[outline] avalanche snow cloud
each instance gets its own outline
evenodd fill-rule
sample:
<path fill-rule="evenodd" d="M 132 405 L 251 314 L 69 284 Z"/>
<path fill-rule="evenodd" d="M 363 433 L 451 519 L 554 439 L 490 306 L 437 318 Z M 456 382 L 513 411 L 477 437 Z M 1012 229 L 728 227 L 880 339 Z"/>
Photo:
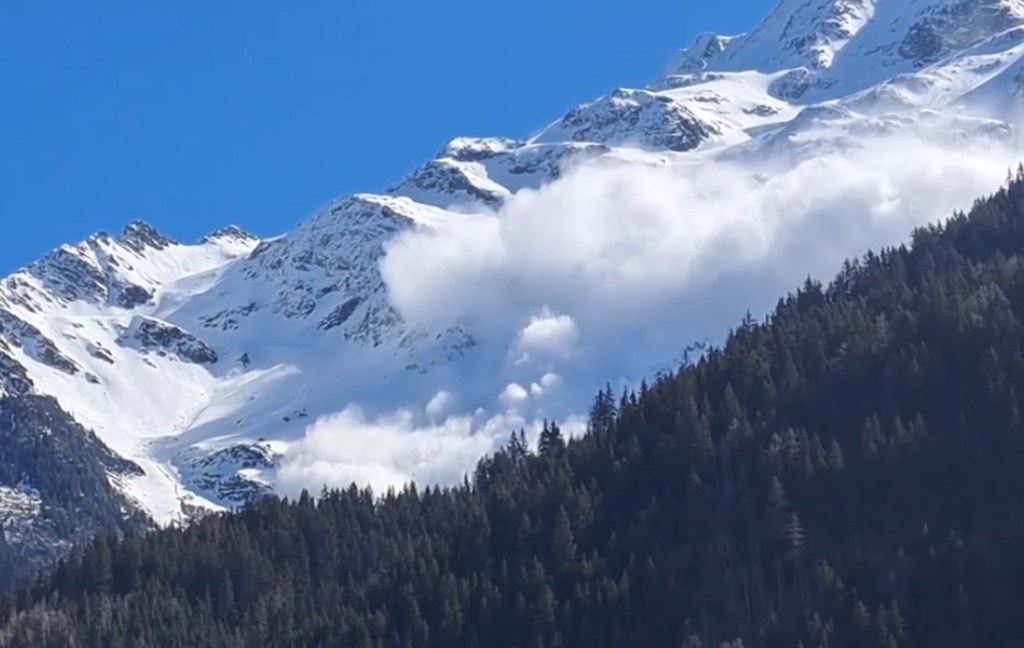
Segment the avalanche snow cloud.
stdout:
<path fill-rule="evenodd" d="M 856 148 L 836 151 L 783 168 L 770 162 L 748 163 L 711 158 L 700 163 L 647 165 L 606 162 L 583 165 L 541 189 L 520 191 L 501 210 L 475 215 L 471 226 L 410 230 L 388 243 L 381 270 L 394 303 L 405 319 L 425 325 L 449 322 L 455 316 L 471 318 L 484 333 L 507 338 L 511 356 L 555 367 L 565 376 L 591 377 L 581 389 L 592 390 L 594 379 L 638 378 L 696 340 L 717 340 L 748 311 L 761 315 L 809 275 L 828 281 L 846 258 L 859 256 L 869 249 L 904 242 L 914 226 L 941 220 L 999 184 L 1020 156 L 1012 146 L 990 141 L 952 147 L 922 137 L 896 136 L 863 140 Z"/>
<path fill-rule="evenodd" d="M 414 229 L 391 239 L 380 268 L 393 303 L 411 324 L 439 328 L 460 317 L 469 320 L 487 344 L 505 349 L 494 400 L 470 412 L 449 411 L 460 401 L 459 393 L 441 392 L 420 411 L 406 409 L 369 419 L 356 403 L 312 426 L 279 473 L 284 491 L 360 482 L 380 489 L 409 482 L 448 483 L 458 480 L 484 454 L 503 444 L 510 429 L 525 427 L 535 436 L 541 415 L 561 420 L 572 434 L 584 429 L 579 414 L 602 384 L 628 385 L 679 362 L 692 342 L 717 341 L 749 311 L 759 317 L 809 276 L 828 281 L 844 260 L 876 247 L 904 243 L 913 227 L 938 221 L 998 186 L 1019 157 L 1012 144 L 989 141 L 955 147 L 930 137 L 901 135 L 862 140 L 857 147 L 810 158 L 787 168 L 769 162 L 749 163 L 714 158 L 681 164 L 587 163 L 539 189 L 519 191 L 499 210 L 479 212 L 457 226 Z M 466 376 L 466 384 L 493 382 L 491 376 Z"/>
<path fill-rule="evenodd" d="M 494 450 L 508 439 L 509 430 L 524 429 L 534 441 L 540 432 L 540 423 L 527 421 L 513 412 L 487 417 L 468 415 L 449 416 L 439 423 L 421 423 L 417 412 L 407 409 L 369 419 L 358 405 L 351 405 L 335 415 L 322 418 L 309 428 L 303 441 L 289 454 L 278 472 L 278 488 L 281 493 L 292 494 L 324 487 L 345 488 L 354 483 L 371 487 L 377 493 L 413 482 L 420 485 L 451 484 L 460 481 L 482 456 Z M 582 421 L 571 419 L 565 422 L 568 433 L 575 434 L 582 430 Z"/>

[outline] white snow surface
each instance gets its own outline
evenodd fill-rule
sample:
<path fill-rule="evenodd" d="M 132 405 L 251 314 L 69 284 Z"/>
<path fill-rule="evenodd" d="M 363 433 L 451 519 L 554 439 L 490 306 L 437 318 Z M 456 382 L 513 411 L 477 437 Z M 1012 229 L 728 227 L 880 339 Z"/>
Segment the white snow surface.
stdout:
<path fill-rule="evenodd" d="M 899 243 L 912 225 L 942 217 L 998 183 L 1019 150 L 1016 128 L 1024 67 L 1024 0 L 783 0 L 764 22 L 741 37 L 702 36 L 645 89 L 622 88 L 584 104 L 525 139 L 459 138 L 381 195 L 361 194 L 334 201 L 287 235 L 262 241 L 233 227 L 193 244 L 180 244 L 134 222 L 121 236 L 97 235 L 76 246 L 65 246 L 0 283 L 0 353 L 23 367 L 35 390 L 50 395 L 117 453 L 139 464 L 145 475 L 117 478 L 116 485 L 160 524 L 183 522 L 198 511 L 237 506 L 258 493 L 358 481 L 382 488 L 411 478 L 452 482 L 521 425 L 534 431 L 543 416 L 561 420 L 574 432 L 591 393 L 607 379 L 626 384 L 678 362 L 688 343 L 720 337 L 750 303 L 763 313 L 777 296 L 809 273 L 826 274 L 868 245 Z"/>

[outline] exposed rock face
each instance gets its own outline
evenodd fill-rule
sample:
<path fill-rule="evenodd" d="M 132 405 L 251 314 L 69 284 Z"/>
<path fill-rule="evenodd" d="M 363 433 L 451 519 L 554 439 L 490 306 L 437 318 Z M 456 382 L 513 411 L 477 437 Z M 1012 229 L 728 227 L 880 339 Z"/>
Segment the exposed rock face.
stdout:
<path fill-rule="evenodd" d="M 53 341 L 44 335 L 39 329 L 15 316 L 9 311 L 0 309 L 0 338 L 8 345 L 8 349 L 15 347 L 20 349 L 30 358 L 45 365 L 71 375 L 78 373 L 79 369 L 78 365 L 59 350 Z"/>
<path fill-rule="evenodd" d="M 687 107 L 678 103 L 669 96 L 642 90 L 618 89 L 610 95 L 595 102 L 573 109 L 558 123 L 540 135 L 539 141 L 565 140 L 581 142 L 593 142 L 609 146 L 634 145 L 646 148 L 676 151 L 689 151 L 720 132 L 714 125 L 703 122 Z"/>
<path fill-rule="evenodd" d="M 215 364 L 218 360 L 218 355 L 214 350 L 190 333 L 175 325 L 152 318 L 137 315 L 128 329 L 122 336 L 122 342 L 127 345 L 135 345 L 142 350 L 154 352 L 161 355 L 173 355 L 187 361 L 199 364 Z"/>
<path fill-rule="evenodd" d="M 336 308 L 326 317 L 319 323 L 318 327 L 323 330 L 329 330 L 345 323 L 357 309 L 361 302 L 361 298 L 355 297 L 346 301 Z"/>
<path fill-rule="evenodd" d="M 120 288 L 114 292 L 112 302 L 119 307 L 126 309 L 132 309 L 147 303 L 153 298 L 153 291 L 144 287 L 130 284 L 123 284 L 116 287 Z"/>
<path fill-rule="evenodd" d="M 814 100 L 835 99 L 853 91 L 865 89 L 903 72 L 918 70 L 956 55 L 1024 24 L 1024 5 L 1018 0 L 783 0 L 766 20 L 749 33 L 732 38 L 706 34 L 677 56 L 668 70 L 671 76 L 700 72 L 727 73 L 748 70 L 776 73 L 805 68 L 813 73 Z M 792 78 L 772 94 L 793 99 L 805 96 L 806 89 L 795 96 L 791 91 L 802 87 L 806 78 L 801 78 L 794 87 Z"/>
<path fill-rule="evenodd" d="M 438 159 L 429 162 L 399 183 L 388 188 L 387 193 L 399 195 L 409 195 L 440 206 L 445 206 L 463 203 L 477 202 L 492 207 L 497 207 L 510 195 L 507 189 L 488 180 L 480 174 L 474 176 L 472 167 L 454 160 Z"/>
<path fill-rule="evenodd" d="M 142 221 L 133 221 L 126 227 L 119 240 L 122 244 L 136 252 L 142 254 L 149 250 L 162 250 L 178 243 L 172 239 L 165 237 L 149 224 Z"/>
<path fill-rule="evenodd" d="M 304 319 L 324 310 L 324 317 L 345 303 L 351 303 L 343 325 L 339 320 L 332 328 L 338 328 L 347 339 L 375 345 L 403 335 L 400 319 L 387 301 L 384 283 L 380 275 L 379 260 L 383 255 L 383 243 L 398 233 L 414 226 L 416 220 L 404 209 L 409 199 L 378 196 L 356 196 L 336 202 L 305 223 L 289 237 L 264 244 L 256 249 L 241 270 L 248 280 L 270 286 L 273 290 L 262 292 L 270 297 L 268 308 L 286 319 Z"/>
<path fill-rule="evenodd" d="M 33 384 L 28 375 L 27 369 L 10 355 L 8 351 L 3 350 L 6 345 L 0 341 L 0 396 L 24 396 L 31 391 Z"/>
<path fill-rule="evenodd" d="M 801 67 L 790 71 L 786 73 L 772 82 L 769 87 L 769 94 L 777 98 L 788 101 L 794 101 L 798 100 L 811 88 L 814 83 L 816 78 L 814 73 L 806 68 Z"/>
<path fill-rule="evenodd" d="M 259 474 L 274 469 L 281 457 L 265 444 L 256 443 L 234 445 L 208 454 L 194 453 L 183 460 L 182 465 L 191 486 L 202 492 L 214 493 L 219 501 L 242 503 L 249 502 L 273 492 L 268 484 L 259 480 Z"/>
<path fill-rule="evenodd" d="M 973 45 L 989 37 L 1021 24 L 1021 8 L 1018 3 L 1001 0 L 960 0 L 952 2 L 935 4 L 922 11 L 918 20 L 912 24 L 899 44 L 898 49 L 900 56 L 913 61 L 919 66 L 934 62 L 953 52 Z"/>
<path fill-rule="evenodd" d="M 179 244 L 159 234 L 154 228 L 140 221 L 129 224 L 121 236 L 112 237 L 104 233 L 97 234 L 76 246 L 64 245 L 7 280 L 9 297 L 19 295 L 22 299 L 34 297 L 46 301 L 58 300 L 67 303 L 79 301 L 107 304 L 125 309 L 132 309 L 150 303 L 155 293 L 155 286 L 142 284 L 136 266 L 148 253 L 165 250 Z"/>
<path fill-rule="evenodd" d="M 201 239 L 200 244 L 208 244 L 222 242 L 226 241 L 253 245 L 258 244 L 260 240 L 257 236 L 246 231 L 240 227 L 235 225 L 231 225 L 214 232 Z"/>

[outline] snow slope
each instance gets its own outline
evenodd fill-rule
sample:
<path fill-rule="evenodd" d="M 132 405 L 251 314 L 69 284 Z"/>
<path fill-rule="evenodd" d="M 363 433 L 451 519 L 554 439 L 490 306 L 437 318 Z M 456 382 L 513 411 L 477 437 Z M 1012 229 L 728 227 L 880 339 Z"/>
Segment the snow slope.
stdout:
<path fill-rule="evenodd" d="M 235 506 L 281 485 L 281 472 L 319 422 L 355 403 L 361 408 L 344 423 L 418 406 L 414 420 L 396 426 L 436 425 L 452 406 L 468 414 L 444 437 L 474 457 L 502 440 L 501 433 L 481 437 L 476 433 L 585 407 L 576 401 L 561 410 L 525 405 L 558 388 L 563 379 L 555 362 L 526 368 L 521 361 L 529 344 L 574 337 L 573 322 L 544 312 L 522 330 L 486 331 L 461 314 L 427 326 L 402 317 L 380 268 L 391 241 L 405 232 L 471 232 L 485 216 L 585 165 L 672 167 L 756 159 L 790 166 L 853 146 L 865 136 L 923 132 L 947 140 L 1014 142 L 1024 54 L 1024 0 L 783 0 L 758 28 L 736 37 L 705 35 L 675 57 L 665 75 L 641 89 L 622 88 L 575 108 L 526 139 L 460 138 L 380 195 L 360 194 L 332 202 L 289 234 L 264 242 L 233 226 L 191 245 L 169 240 L 142 223 L 131 223 L 120 236 L 98 234 L 75 246 L 64 246 L 0 283 L 0 387 L 13 395 L 28 379 L 38 393 L 48 394 L 118 454 L 140 466 L 143 474 L 110 476 L 115 485 L 161 524 L 185 520 L 198 511 Z M 411 465 L 429 464 L 431 449 L 409 443 Z M 31 509 L 31 499 L 1 485 L 20 509 Z M 676 360 L 675 351 L 665 348 L 663 361 Z"/>

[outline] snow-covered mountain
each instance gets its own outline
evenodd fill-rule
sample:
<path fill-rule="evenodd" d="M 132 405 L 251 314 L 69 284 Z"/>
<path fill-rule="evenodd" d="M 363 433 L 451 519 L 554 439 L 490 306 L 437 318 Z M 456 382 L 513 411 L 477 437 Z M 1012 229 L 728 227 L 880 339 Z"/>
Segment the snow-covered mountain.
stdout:
<path fill-rule="evenodd" d="M 380 266 L 390 244 L 405 232 L 470 231 L 478 214 L 495 214 L 522 196 L 586 166 L 688 168 L 692 165 L 755 159 L 786 167 L 857 144 L 868 136 L 923 132 L 947 142 L 970 140 L 1015 144 L 1017 107 L 1024 88 L 1024 0 L 783 0 L 763 23 L 740 37 L 705 35 L 675 57 L 665 74 L 645 88 L 622 88 L 575 108 L 527 139 L 459 138 L 382 194 L 351 195 L 330 204 L 285 236 L 263 241 L 234 226 L 214 233 L 195 244 L 181 244 L 136 221 L 117 237 L 100 233 L 79 244 L 64 246 L 0 283 L 0 390 L 10 400 L 29 394 L 52 396 L 67 413 L 134 469 L 105 470 L 110 482 L 133 505 L 162 524 L 186 520 L 197 512 L 239 505 L 256 495 L 296 484 L 295 456 L 305 456 L 304 475 L 318 475 L 318 458 L 306 441 L 313 432 L 350 440 L 344 425 L 372 429 L 368 419 L 402 409 L 398 428 L 410 430 L 405 461 L 416 466 L 429 464 L 435 449 L 415 435 L 420 426 L 444 426 L 453 408 L 467 413 L 455 432 L 463 467 L 504 438 L 497 429 L 528 422 L 533 415 L 565 416 L 587 404 L 543 400 L 569 377 L 554 360 L 529 365 L 530 344 L 575 334 L 572 321 L 544 311 L 514 330 L 480 326 L 472 313 L 454 312 L 426 323 L 406 316 Z M 30 479 L 0 486 L 13 504 L 6 529 L 40 514 Z M 459 477 L 443 471 L 419 472 L 441 480 Z M 498 411 L 515 411 L 520 418 L 494 419 Z M 662 361 L 676 361 L 675 351 L 666 347 Z M 329 418 L 354 403 L 360 409 Z M 319 432 L 315 421 L 335 421 Z M 372 438 L 363 450 L 376 452 Z"/>

